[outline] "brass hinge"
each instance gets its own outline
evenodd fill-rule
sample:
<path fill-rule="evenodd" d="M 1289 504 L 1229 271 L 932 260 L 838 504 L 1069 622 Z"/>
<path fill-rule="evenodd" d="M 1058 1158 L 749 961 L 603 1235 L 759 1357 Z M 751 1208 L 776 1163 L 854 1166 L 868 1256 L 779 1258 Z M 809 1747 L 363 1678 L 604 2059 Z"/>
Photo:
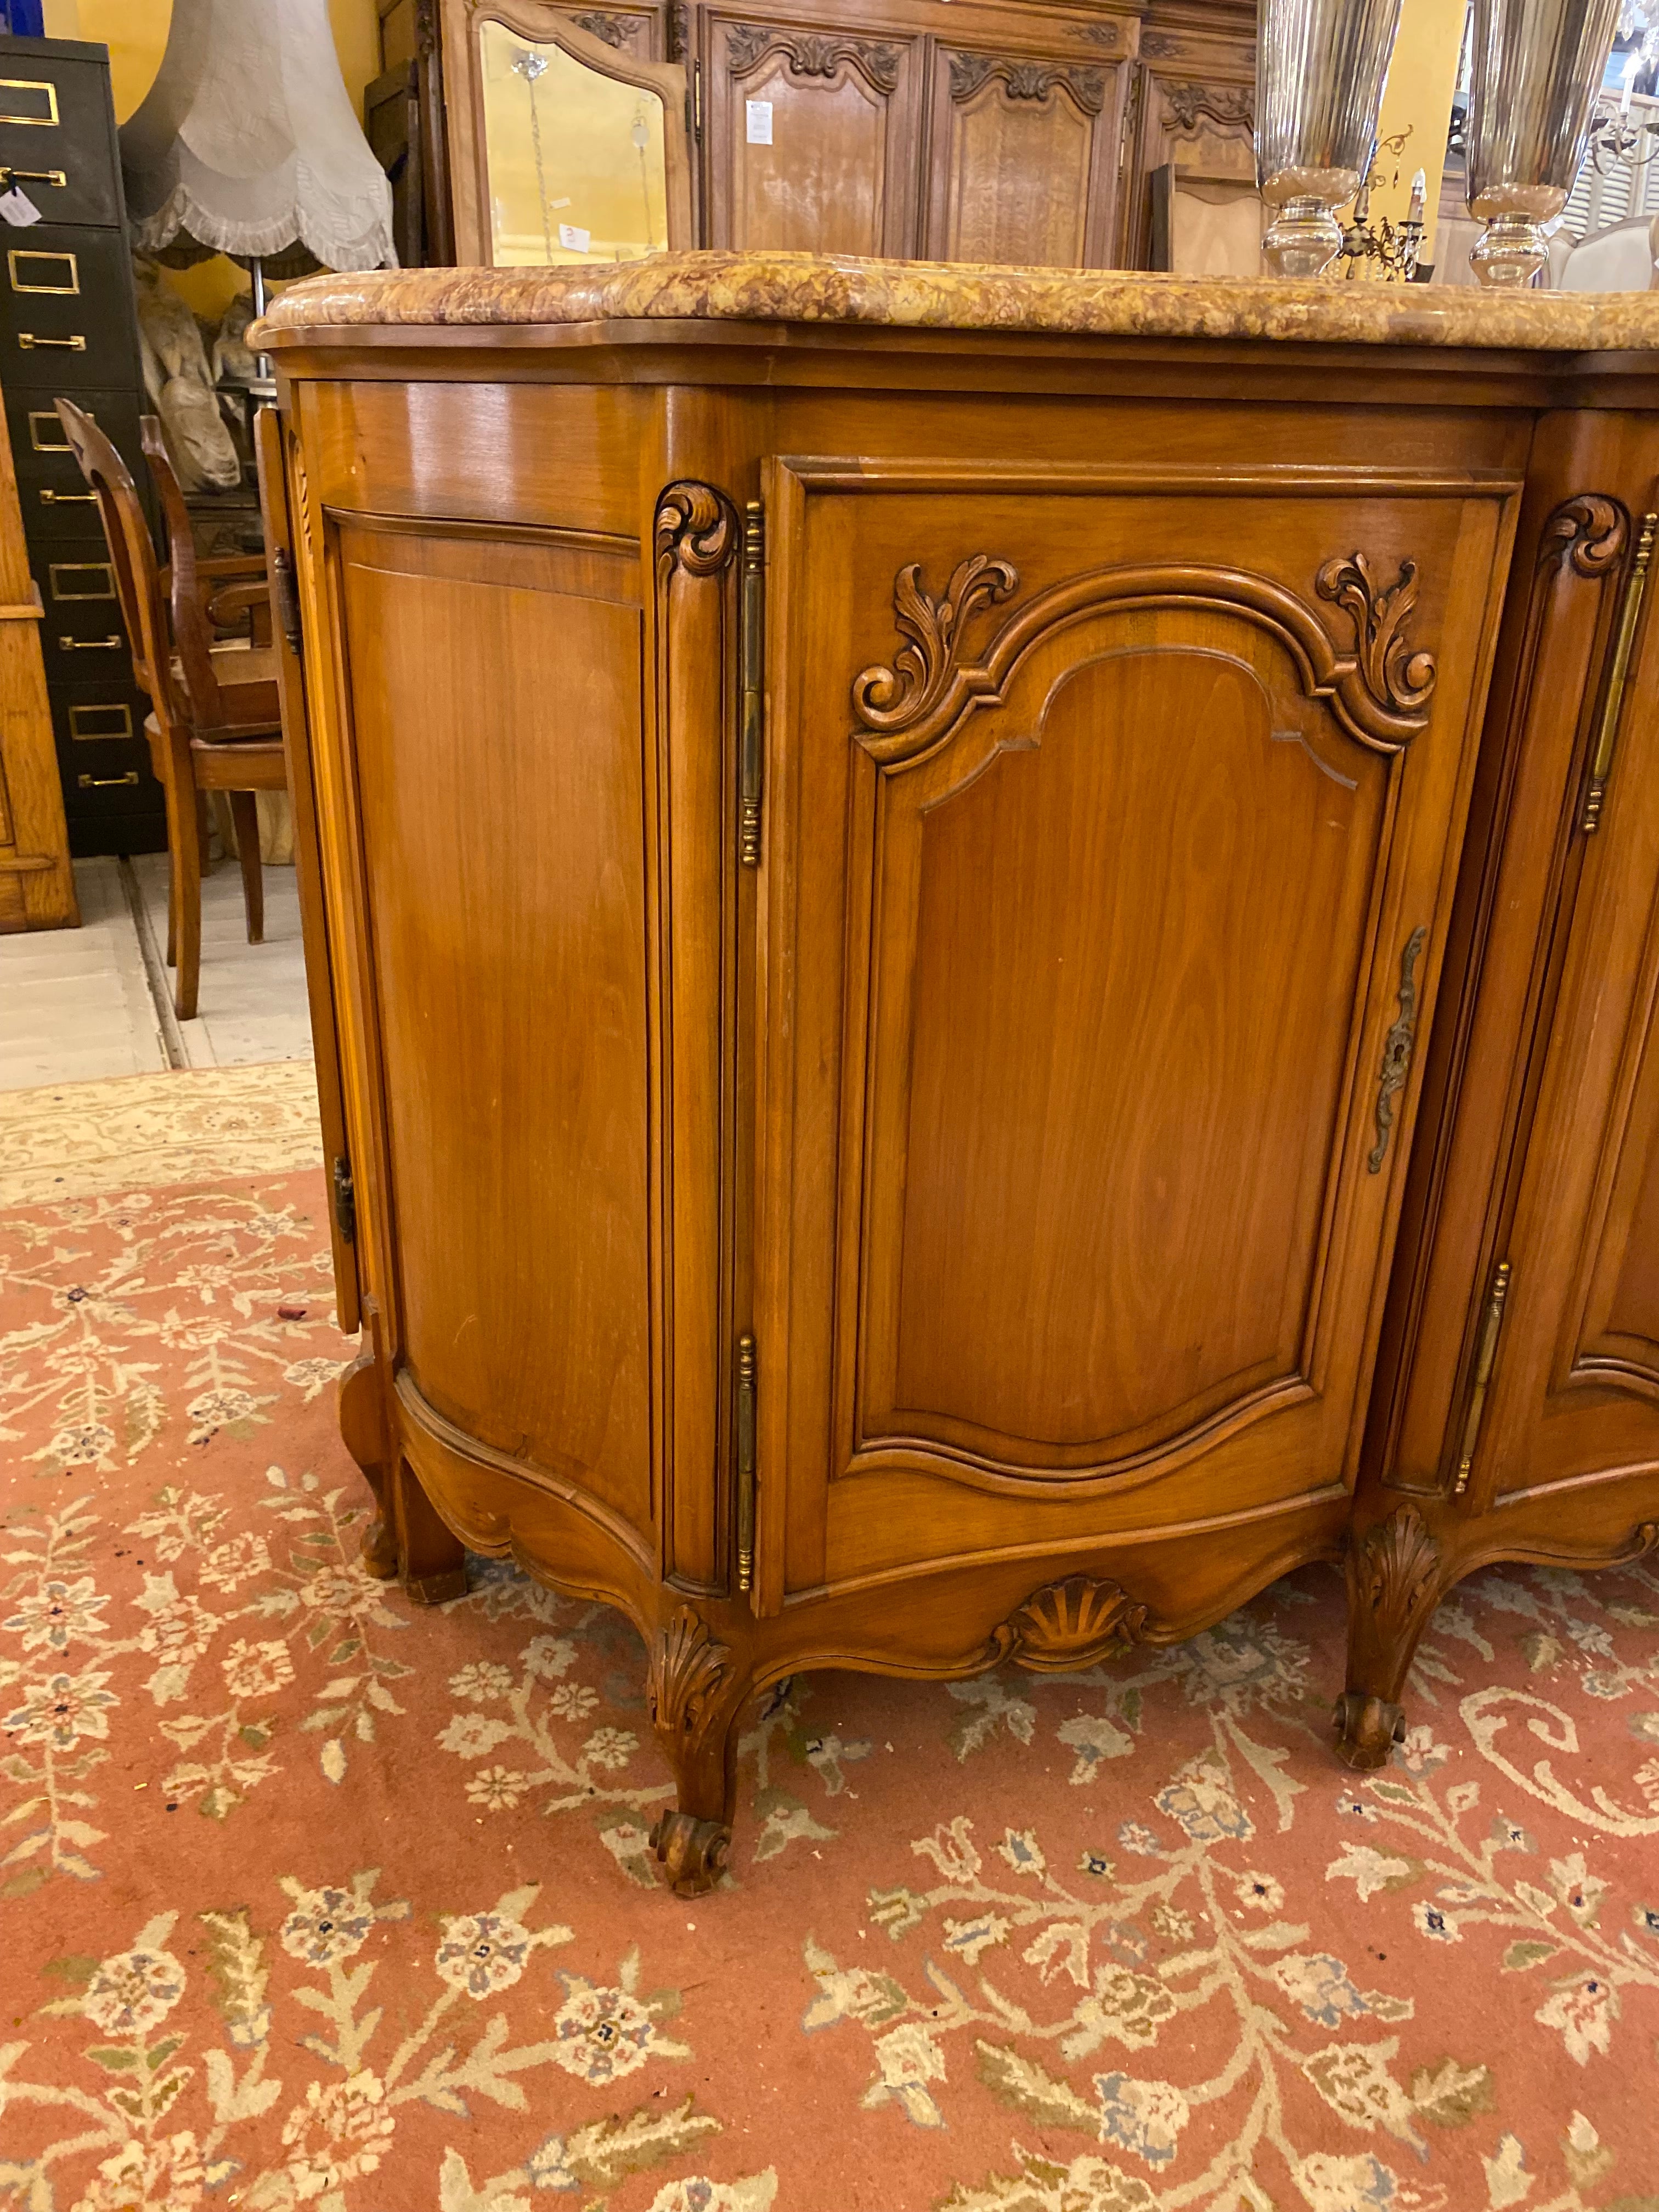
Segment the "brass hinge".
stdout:
<path fill-rule="evenodd" d="M 343 1156 L 337 1156 L 332 1164 L 331 1179 L 334 1217 L 342 1240 L 349 1246 L 356 1245 L 356 1221 L 354 1179 L 349 1160 Z"/>
<path fill-rule="evenodd" d="M 757 866 L 760 861 L 764 739 L 764 517 L 760 501 L 747 502 L 742 556 L 740 652 L 742 694 L 738 764 L 738 856 L 743 866 Z"/>
<path fill-rule="evenodd" d="M 692 135 L 696 143 L 701 147 L 703 137 L 702 72 L 701 60 L 694 60 L 691 68 L 690 122 Z"/>
<path fill-rule="evenodd" d="M 752 1587 L 757 1474 L 756 1470 L 757 1369 L 755 1338 L 746 1333 L 738 1340 L 736 1363 L 737 1566 L 738 1590 L 747 1593 Z"/>
<path fill-rule="evenodd" d="M 1461 1497 L 1467 1492 L 1504 1316 L 1511 1272 L 1510 1261 L 1498 1261 L 1492 1276 L 1475 1350 L 1458 1470 L 1453 1494 Z"/>
<path fill-rule="evenodd" d="M 1621 600 L 1608 677 L 1579 824 L 1582 832 L 1588 835 L 1598 830 L 1607 784 L 1610 775 L 1638 619 L 1646 586 L 1659 513 L 1644 514 L 1635 554 Z"/>
<path fill-rule="evenodd" d="M 301 652 L 302 629 L 295 575 L 292 557 L 287 548 L 278 547 L 270 555 L 272 591 L 278 622 L 289 647 L 296 655 Z"/>

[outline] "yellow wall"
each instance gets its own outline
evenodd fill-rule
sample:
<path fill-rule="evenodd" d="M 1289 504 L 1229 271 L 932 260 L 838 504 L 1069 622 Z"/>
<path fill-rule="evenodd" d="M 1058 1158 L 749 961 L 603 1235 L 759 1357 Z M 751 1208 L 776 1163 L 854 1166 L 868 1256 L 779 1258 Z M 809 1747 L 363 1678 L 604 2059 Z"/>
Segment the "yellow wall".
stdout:
<path fill-rule="evenodd" d="M 110 50 L 113 96 L 118 122 L 125 120 L 139 105 L 160 68 L 172 13 L 172 0 L 45 0 L 46 34 L 104 43 Z M 329 0 L 330 19 L 348 93 L 361 116 L 362 88 L 380 73 L 379 27 L 375 0 Z M 184 271 L 169 271 L 170 279 L 198 313 L 216 319 L 236 291 L 248 288 L 247 274 L 222 256 Z"/>
<path fill-rule="evenodd" d="M 1398 224 L 1407 214 L 1412 174 L 1421 166 L 1427 176 L 1426 221 L 1422 259 L 1433 260 L 1436 210 L 1466 12 L 1466 0 L 1403 0 L 1401 22 L 1379 121 L 1379 141 L 1410 128 L 1411 134 L 1398 157 L 1384 151 L 1377 163 L 1388 181 L 1373 191 L 1371 207 L 1373 220 L 1386 217 Z M 1400 175 L 1397 188 L 1392 183 L 1396 168 Z"/>

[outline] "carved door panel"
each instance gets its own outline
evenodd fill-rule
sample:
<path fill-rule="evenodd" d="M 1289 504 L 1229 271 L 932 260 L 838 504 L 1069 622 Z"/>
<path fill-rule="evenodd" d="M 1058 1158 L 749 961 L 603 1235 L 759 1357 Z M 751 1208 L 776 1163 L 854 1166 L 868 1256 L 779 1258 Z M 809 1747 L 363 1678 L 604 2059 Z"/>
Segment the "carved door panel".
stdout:
<path fill-rule="evenodd" d="M 1154 173 L 1169 167 L 1179 178 L 1207 184 L 1254 185 L 1255 172 L 1254 142 L 1254 81 L 1214 69 L 1185 65 L 1176 34 L 1144 34 L 1133 145 L 1123 208 L 1121 258 L 1124 266 L 1149 267 L 1153 214 L 1152 185 Z M 1248 52 L 1224 58 L 1234 67 L 1242 60 L 1248 70 L 1252 58 Z"/>
<path fill-rule="evenodd" d="M 1409 1044 L 1430 1004 L 1508 506 L 1490 485 L 1340 488 L 1289 474 L 1232 475 L 1224 490 L 1103 471 L 931 483 L 924 472 L 805 461 L 773 465 L 769 642 L 771 708 L 759 1077 L 760 1603 L 823 1583 L 840 1589 L 930 1560 L 1082 1546 L 1111 1530 L 1263 1510 L 1349 1480 L 1415 1091 Z"/>
<path fill-rule="evenodd" d="M 710 12 L 705 18 L 706 204 L 709 246 L 908 257 L 915 252 L 921 40 L 892 33 L 845 33 L 827 18 L 823 29 L 726 18 Z"/>
<path fill-rule="evenodd" d="M 923 230 L 923 251 L 930 258 L 1061 266 L 1099 265 L 1109 259 L 1114 240 L 1122 67 L 939 46 L 932 54 L 932 151 Z"/>
<path fill-rule="evenodd" d="M 1566 896 L 1556 931 L 1565 937 L 1547 1030 L 1532 1049 L 1541 1072 L 1524 1156 L 1513 1172 L 1514 1212 L 1501 1249 L 1508 1271 L 1489 1388 L 1468 1478 L 1476 1498 L 1506 1498 L 1603 1470 L 1659 1469 L 1659 638 L 1650 617 L 1627 684 L 1610 712 L 1604 688 L 1597 713 L 1617 741 L 1604 787 L 1590 796 L 1581 758 L 1563 792 Z M 1625 545 L 1626 604 L 1629 602 L 1630 548 Z M 1451 1452 L 1463 1443 L 1455 1423 Z"/>

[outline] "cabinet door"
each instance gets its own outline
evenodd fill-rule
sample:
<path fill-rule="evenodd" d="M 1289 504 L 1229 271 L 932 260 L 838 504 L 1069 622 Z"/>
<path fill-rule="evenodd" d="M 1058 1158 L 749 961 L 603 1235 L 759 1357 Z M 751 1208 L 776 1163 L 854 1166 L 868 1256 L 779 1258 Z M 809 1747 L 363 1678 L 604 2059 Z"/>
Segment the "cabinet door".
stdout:
<path fill-rule="evenodd" d="M 1267 1512 L 1349 1480 L 1414 1096 L 1409 1042 L 1430 1009 L 1509 510 L 1501 485 L 1231 470 L 1224 484 L 1100 469 L 951 471 L 804 460 L 770 468 L 769 750 L 759 1075 L 760 1603 L 811 1587 L 842 1590 L 942 1559 L 1061 1552 L 1124 1529 Z"/>
<path fill-rule="evenodd" d="M 1025 57 L 939 45 L 932 55 L 932 151 L 924 229 L 924 251 L 930 258 L 1063 266 L 1099 265 L 1109 258 L 1113 238 L 1122 66 Z"/>
<path fill-rule="evenodd" d="M 1555 1486 L 1604 1474 L 1659 1471 L 1659 636 L 1650 616 L 1621 697 L 1589 667 L 1587 690 L 1596 714 L 1574 718 L 1583 737 L 1557 788 L 1555 875 L 1560 899 L 1540 939 L 1538 1000 L 1547 1016 L 1529 1053 L 1535 1099 L 1520 1158 L 1513 1163 L 1493 1259 L 1509 1267 L 1488 1394 L 1477 1431 L 1468 1422 L 1468 1389 L 1449 1429 L 1444 1479 L 1455 1486 L 1462 1474 L 1473 1503 L 1540 1503 Z M 1628 605 L 1636 543 L 1655 535 L 1656 515 L 1617 520 Z M 1604 790 L 1590 798 L 1591 756 L 1604 734 L 1614 742 Z M 1599 500 L 1605 544 L 1617 509 Z M 1617 657 L 1617 620 L 1607 629 L 1607 662 Z M 1479 1437 L 1467 1471 L 1460 1455 Z"/>
<path fill-rule="evenodd" d="M 910 257 L 915 251 L 921 40 L 895 33 L 847 34 L 838 29 L 724 18 L 711 12 L 706 20 L 706 204 L 710 246 Z"/>

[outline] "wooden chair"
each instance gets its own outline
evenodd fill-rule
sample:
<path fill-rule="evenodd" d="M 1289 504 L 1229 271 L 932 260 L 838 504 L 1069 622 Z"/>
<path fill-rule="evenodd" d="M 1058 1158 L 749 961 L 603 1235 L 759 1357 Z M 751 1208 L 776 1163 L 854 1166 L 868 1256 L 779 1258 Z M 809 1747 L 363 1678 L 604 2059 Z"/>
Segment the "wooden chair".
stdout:
<path fill-rule="evenodd" d="M 263 941 L 263 893 L 255 791 L 287 788 L 273 660 L 268 648 L 215 645 L 212 608 L 216 600 L 221 616 L 246 614 L 251 600 L 246 589 L 228 605 L 225 597 L 252 581 L 200 576 L 183 497 L 167 458 L 156 418 L 143 417 L 141 434 L 169 532 L 171 556 L 166 599 L 154 546 L 133 480 L 118 453 L 86 413 L 61 398 L 56 407 L 86 481 L 97 497 L 139 687 L 153 702 L 145 726 L 155 771 L 167 793 L 170 872 L 167 962 L 176 966 L 175 1008 L 181 1021 L 196 1015 L 200 962 L 202 847 L 200 794 L 216 788 L 228 792 L 238 845 L 251 944 Z M 204 605 L 204 581 L 219 583 L 219 592 Z"/>

